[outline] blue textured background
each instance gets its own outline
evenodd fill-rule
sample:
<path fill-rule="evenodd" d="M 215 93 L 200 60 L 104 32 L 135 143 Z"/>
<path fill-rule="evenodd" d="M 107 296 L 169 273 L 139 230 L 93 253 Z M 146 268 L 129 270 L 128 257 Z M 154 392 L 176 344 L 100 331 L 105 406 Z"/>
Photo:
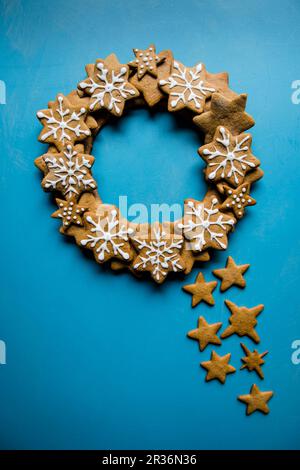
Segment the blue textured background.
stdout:
<path fill-rule="evenodd" d="M 299 184 L 300 172 L 299 125 L 300 107 L 291 103 L 291 82 L 300 78 L 299 50 L 300 42 L 300 4 L 298 0 L 278 1 L 147 1 L 44 1 L 1 0 L 0 5 L 0 77 L 7 85 L 7 105 L 0 106 L 1 276 L 0 338 L 7 343 L 7 365 L 0 366 L 0 448 L 299 448 L 300 367 L 291 363 L 291 342 L 300 337 L 299 288 Z M 122 62 L 130 60 L 132 47 L 146 47 L 153 40 L 159 50 L 171 47 L 176 58 L 189 66 L 202 60 L 210 72 L 229 71 L 233 90 L 249 93 L 248 110 L 256 119 L 253 148 L 265 171 L 265 178 L 257 184 L 253 194 L 259 203 L 247 215 L 231 238 L 228 252 L 220 253 L 203 271 L 212 280 L 211 269 L 224 266 L 228 253 L 241 263 L 251 262 L 245 292 L 234 288 L 225 294 L 215 293 L 216 307 L 201 305 L 192 311 L 189 296 L 180 291 L 184 281 L 176 279 L 158 288 L 149 282 L 139 282 L 128 274 L 117 275 L 101 268 L 58 233 L 58 221 L 49 218 L 54 206 L 40 188 L 40 175 L 32 161 L 47 148 L 36 141 L 41 128 L 34 114 L 59 92 L 68 93 L 85 74 L 84 65 L 115 51 Z M 195 152 L 200 143 L 196 130 L 177 126 L 173 116 L 165 114 L 152 117 L 145 111 L 136 111 L 123 120 L 118 128 L 105 128 L 98 138 L 93 154 L 98 158 L 93 169 L 104 201 L 117 203 L 119 194 L 128 195 L 129 203 L 180 202 L 187 196 L 202 197 L 206 188 L 200 176 L 201 161 Z M 227 323 L 228 313 L 224 305 L 224 298 L 249 306 L 265 303 L 257 330 L 261 338 L 260 350 L 270 350 L 264 367 L 265 381 L 245 371 L 230 375 L 224 387 L 215 382 L 206 384 L 199 363 L 209 358 L 211 347 L 200 354 L 197 345 L 185 337 L 186 332 L 196 326 L 197 317 L 202 314 L 209 320 Z M 253 382 L 276 393 L 270 404 L 271 414 L 245 417 L 245 408 L 235 397 L 247 392 Z M 239 369 L 242 353 L 237 336 L 225 340 L 218 353 L 232 352 L 232 363 Z M 194 281 L 196 270 L 186 280 Z M 254 347 L 250 340 L 244 340 L 249 347 Z"/>

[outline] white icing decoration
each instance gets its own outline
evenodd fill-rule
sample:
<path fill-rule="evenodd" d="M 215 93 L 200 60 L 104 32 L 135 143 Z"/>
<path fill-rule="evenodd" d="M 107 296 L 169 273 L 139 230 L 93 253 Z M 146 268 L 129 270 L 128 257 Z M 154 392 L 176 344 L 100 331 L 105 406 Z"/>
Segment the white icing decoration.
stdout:
<path fill-rule="evenodd" d="M 243 180 L 245 172 L 249 169 L 255 168 L 256 164 L 250 160 L 247 154 L 249 150 L 249 146 L 243 145 L 250 139 L 249 135 L 245 136 L 239 143 L 238 137 L 235 137 L 235 143 L 234 148 L 230 150 L 231 145 L 230 140 L 230 134 L 224 127 L 220 127 L 220 132 L 221 136 L 216 140 L 225 148 L 223 152 L 214 147 L 213 151 L 207 148 L 203 150 L 203 155 L 207 157 L 208 165 L 208 178 L 214 180 L 218 175 L 218 172 L 221 172 L 219 176 L 222 178 L 229 178 L 234 177 L 234 181 L 237 185 Z"/>
<path fill-rule="evenodd" d="M 120 71 L 116 73 L 112 69 L 111 75 L 111 79 L 108 78 L 108 70 L 100 61 L 97 65 L 99 72 L 96 76 L 100 83 L 96 82 L 92 77 L 80 83 L 80 87 L 88 92 L 91 96 L 90 110 L 95 110 L 94 109 L 98 103 L 101 108 L 105 106 L 104 101 L 105 97 L 108 97 L 108 110 L 114 110 L 117 114 L 121 114 L 121 108 L 117 105 L 130 96 L 134 96 L 137 92 L 128 84 L 126 76 L 127 72 L 127 67 L 121 67 Z"/>
<path fill-rule="evenodd" d="M 191 69 L 182 66 L 177 62 L 175 60 L 173 65 L 177 72 L 173 72 L 168 78 L 167 80 L 160 80 L 160 85 L 167 85 L 170 90 L 176 87 L 176 91 L 170 91 L 171 101 L 171 107 L 174 108 L 181 102 L 186 105 L 190 102 L 194 102 L 196 109 L 201 109 L 207 96 L 207 92 L 213 93 L 217 90 L 204 85 L 204 80 L 201 79 L 202 64 L 197 64 L 195 72 Z"/>
<path fill-rule="evenodd" d="M 230 219 L 219 211 L 219 209 L 215 207 L 218 203 L 217 199 L 213 197 L 210 207 L 206 208 L 203 202 L 196 204 L 192 201 L 188 202 L 189 210 L 185 210 L 184 222 L 188 222 L 183 224 L 178 224 L 178 227 L 184 230 L 184 235 L 187 239 L 192 241 L 193 245 L 192 249 L 198 251 L 202 251 L 206 244 L 205 236 L 208 235 L 211 242 L 216 242 L 224 250 L 227 246 L 227 238 L 225 243 L 221 240 L 224 236 L 226 237 L 227 232 L 235 223 L 234 219 Z M 217 226 L 222 232 L 216 232 L 215 229 Z M 213 217 L 217 215 L 217 218 Z"/>
<path fill-rule="evenodd" d="M 106 252 L 108 255 L 112 251 L 114 256 L 120 255 L 125 260 L 129 260 L 129 255 L 123 248 L 128 239 L 128 235 L 133 234 L 133 229 L 124 225 L 120 226 L 120 225 L 116 210 L 112 210 L 108 216 L 102 219 L 99 215 L 96 223 L 90 215 L 86 217 L 87 222 L 92 225 L 86 239 L 81 240 L 81 245 L 85 246 L 89 245 L 95 252 L 99 261 L 104 261 Z"/>
<path fill-rule="evenodd" d="M 180 263 L 180 258 L 178 252 L 181 248 L 183 243 L 183 238 L 176 240 L 174 238 L 170 239 L 166 238 L 166 233 L 158 227 L 157 229 L 153 228 L 154 238 L 149 241 L 136 238 L 132 239 L 138 244 L 138 249 L 143 251 L 143 255 L 140 254 L 137 258 L 135 263 L 133 266 L 134 269 L 151 267 L 151 271 L 153 276 L 158 282 L 167 275 L 169 270 L 176 272 L 183 269 L 183 267 Z"/>
<path fill-rule="evenodd" d="M 64 98 L 61 94 L 58 97 L 58 106 L 55 110 L 59 116 L 59 118 L 55 117 L 52 109 L 46 110 L 51 114 L 49 116 L 41 111 L 37 113 L 38 118 L 42 119 L 46 119 L 46 123 L 50 130 L 41 136 L 41 140 L 45 141 L 48 137 L 52 136 L 64 145 L 68 140 L 69 142 L 72 140 L 70 136 L 67 131 L 74 133 L 77 138 L 81 138 L 81 136 L 90 136 L 90 130 L 82 128 L 80 124 L 75 125 L 86 112 L 86 108 L 80 108 L 82 109 L 78 112 L 73 111 L 72 114 L 69 108 L 63 109 L 63 104 Z"/>
<path fill-rule="evenodd" d="M 85 158 L 84 154 L 78 154 L 78 152 L 73 149 L 71 145 L 68 145 L 66 149 L 60 154 L 47 154 L 44 160 L 49 170 L 49 174 L 45 177 L 44 187 L 47 189 L 56 189 L 58 185 L 63 187 L 62 193 L 68 198 L 72 197 L 73 194 L 77 195 L 84 190 L 96 188 L 96 184 L 89 171 L 92 166 L 87 158 Z M 64 157 L 61 156 L 63 153 Z"/>

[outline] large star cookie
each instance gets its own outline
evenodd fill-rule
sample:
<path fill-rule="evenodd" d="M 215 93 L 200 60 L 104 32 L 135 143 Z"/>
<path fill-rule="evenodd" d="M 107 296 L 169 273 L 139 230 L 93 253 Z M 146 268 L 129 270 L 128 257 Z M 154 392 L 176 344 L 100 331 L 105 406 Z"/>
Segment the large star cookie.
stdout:
<path fill-rule="evenodd" d="M 196 306 L 202 301 L 206 302 L 209 305 L 214 305 L 214 300 L 212 294 L 213 290 L 217 287 L 217 281 L 206 282 L 202 273 L 200 272 L 198 275 L 194 284 L 186 285 L 182 287 L 184 291 L 192 295 L 192 307 Z"/>
<path fill-rule="evenodd" d="M 200 351 L 204 350 L 208 344 L 220 345 L 221 341 L 217 334 L 223 323 L 208 324 L 204 317 L 200 316 L 198 320 L 198 328 L 190 331 L 187 334 L 188 337 L 194 340 L 198 341 L 199 345 Z"/>
<path fill-rule="evenodd" d="M 245 306 L 240 307 L 228 300 L 225 300 L 225 303 L 231 312 L 231 315 L 229 319 L 230 324 L 221 335 L 222 339 L 226 338 L 231 335 L 236 334 L 241 337 L 242 336 L 247 336 L 251 338 L 254 342 L 259 343 L 260 339 L 255 329 L 256 324 L 257 326 L 257 321 L 256 317 L 261 313 L 265 306 L 261 304 L 251 308 L 243 307 Z"/>
<path fill-rule="evenodd" d="M 247 270 L 251 264 L 237 265 L 230 255 L 227 260 L 226 267 L 221 269 L 216 269 L 212 271 L 214 275 L 222 280 L 220 288 L 221 292 L 225 291 L 234 285 L 243 288 L 247 285 L 243 275 Z"/>

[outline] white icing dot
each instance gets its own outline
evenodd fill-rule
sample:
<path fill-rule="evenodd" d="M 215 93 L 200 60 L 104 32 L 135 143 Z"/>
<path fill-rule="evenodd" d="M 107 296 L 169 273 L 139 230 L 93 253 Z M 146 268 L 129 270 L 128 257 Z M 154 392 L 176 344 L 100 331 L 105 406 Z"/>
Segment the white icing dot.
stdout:
<path fill-rule="evenodd" d="M 234 194 L 233 197 L 235 200 L 237 198 L 236 194 Z"/>
<path fill-rule="evenodd" d="M 74 204 L 74 202 L 70 202 L 70 206 L 73 206 Z"/>
<path fill-rule="evenodd" d="M 253 202 L 252 201 L 249 197 L 248 202 L 249 203 Z"/>
<path fill-rule="evenodd" d="M 232 194 L 232 190 L 229 190 L 228 193 L 230 196 Z M 208 150 L 206 151 L 209 153 L 210 153 Z"/>
<path fill-rule="evenodd" d="M 242 197 L 241 202 L 244 203 L 245 201 L 244 197 L 243 199 Z"/>
<path fill-rule="evenodd" d="M 232 201 L 232 205 L 235 205 L 235 201 Z"/>
<path fill-rule="evenodd" d="M 239 203 L 237 207 L 240 209 L 241 209 L 242 205 L 241 207 L 241 203 L 240 205 Z"/>
<path fill-rule="evenodd" d="M 83 106 L 80 111 L 82 112 L 80 113 L 85 113 L 86 111 L 86 110 Z"/>
<path fill-rule="evenodd" d="M 238 213 L 239 216 L 242 216 L 242 212 L 240 210 Z"/>
<path fill-rule="evenodd" d="M 243 190 L 241 191 L 246 192 L 246 188 L 245 187 L 241 189 Z"/>
<path fill-rule="evenodd" d="M 67 220 L 70 220 L 72 218 L 69 216 L 67 216 Z"/>
<path fill-rule="evenodd" d="M 218 202 L 217 198 L 213 198 L 212 201 L 213 204 L 217 204 Z"/>
<path fill-rule="evenodd" d="M 227 202 L 226 207 L 230 207 L 230 204 L 228 203 Z"/>
<path fill-rule="evenodd" d="M 126 67 L 122 67 L 120 71 L 122 74 L 126 73 L 127 70 Z"/>
<path fill-rule="evenodd" d="M 139 56 L 142 57 L 143 57 L 143 53 L 140 53 Z"/>
<path fill-rule="evenodd" d="M 59 206 L 62 207 L 63 207 L 63 203 L 60 203 Z"/>
<path fill-rule="evenodd" d="M 73 219 L 76 220 L 77 218 L 77 216 L 73 216 Z"/>
<path fill-rule="evenodd" d="M 236 199 L 237 202 L 240 202 L 240 198 L 238 196 Z"/>

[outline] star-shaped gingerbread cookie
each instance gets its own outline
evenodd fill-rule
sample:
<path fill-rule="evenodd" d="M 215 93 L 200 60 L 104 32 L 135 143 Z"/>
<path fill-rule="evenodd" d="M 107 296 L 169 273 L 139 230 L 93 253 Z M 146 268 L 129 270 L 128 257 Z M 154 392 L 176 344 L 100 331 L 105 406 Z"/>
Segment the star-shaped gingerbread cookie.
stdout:
<path fill-rule="evenodd" d="M 240 307 L 228 300 L 225 300 L 225 303 L 231 312 L 231 315 L 229 319 L 230 324 L 221 335 L 222 340 L 233 334 L 236 334 L 241 337 L 242 336 L 247 336 L 257 343 L 261 341 L 255 329 L 256 324 L 257 326 L 257 321 L 256 317 L 261 313 L 265 306 L 261 304 L 252 308 L 248 308 L 243 306 Z"/>
<path fill-rule="evenodd" d="M 133 51 L 135 55 L 135 59 L 129 62 L 129 66 L 133 68 L 137 69 L 137 77 L 139 80 L 147 73 L 153 76 L 153 77 L 157 77 L 157 67 L 161 62 L 165 60 L 165 55 L 157 55 L 155 46 L 152 43 L 148 48 L 144 50 L 135 48 Z"/>
<path fill-rule="evenodd" d="M 225 383 L 227 374 L 233 373 L 237 370 L 232 366 L 229 363 L 232 354 L 229 353 L 223 356 L 219 356 L 215 351 L 212 351 L 211 358 L 209 361 L 205 361 L 201 363 L 201 366 L 208 371 L 206 377 L 206 382 L 215 379 L 219 380 L 223 384 Z"/>
<path fill-rule="evenodd" d="M 60 218 L 62 221 L 62 227 L 60 231 L 65 232 L 69 229 L 71 225 L 82 226 L 83 224 L 82 215 L 83 217 L 84 212 L 88 210 L 88 208 L 77 204 L 75 196 L 66 201 L 61 199 L 56 198 L 56 202 L 59 208 L 59 209 L 55 211 L 52 215 L 53 218 Z"/>
<path fill-rule="evenodd" d="M 267 404 L 268 402 L 274 395 L 273 391 L 266 391 L 264 392 L 259 389 L 257 385 L 253 384 L 250 391 L 250 394 L 238 396 L 238 400 L 246 404 L 247 405 L 246 412 L 247 415 L 251 415 L 254 411 L 259 411 L 265 414 L 268 414 L 270 410 Z"/>
<path fill-rule="evenodd" d="M 89 107 L 91 111 L 96 111 L 101 109 L 105 109 L 115 116 L 121 116 L 123 112 L 126 101 L 139 96 L 139 91 L 128 81 L 129 73 L 129 67 L 124 64 L 120 64 L 117 58 L 113 53 L 104 60 L 100 59 L 96 61 L 94 68 L 94 73 L 86 79 L 79 83 L 78 87 L 91 97 Z"/>
<path fill-rule="evenodd" d="M 239 219 L 243 217 L 246 207 L 255 205 L 256 203 L 255 199 L 250 196 L 250 183 L 245 183 L 234 189 L 226 185 L 223 185 L 224 193 L 227 197 L 221 206 L 221 209 L 225 211 L 233 211 L 235 216 Z"/>
<path fill-rule="evenodd" d="M 242 347 L 246 355 L 246 356 L 241 359 L 244 363 L 241 367 L 241 370 L 246 368 L 250 371 L 255 371 L 262 380 L 264 377 L 261 367 L 265 362 L 263 359 L 264 356 L 268 354 L 268 350 L 260 354 L 256 349 L 252 352 L 244 345 L 246 344 L 241 343 L 241 347 Z"/>
<path fill-rule="evenodd" d="M 206 302 L 209 305 L 214 305 L 214 300 L 212 294 L 213 290 L 217 287 L 217 281 L 206 282 L 202 273 L 200 272 L 198 275 L 194 284 L 186 285 L 182 287 L 184 291 L 192 295 L 192 307 L 196 306 L 202 301 Z"/>
<path fill-rule="evenodd" d="M 230 288 L 230 287 L 234 285 L 243 288 L 247 285 L 243 275 L 247 270 L 251 264 L 237 265 L 230 255 L 227 260 L 226 267 L 221 269 L 216 269 L 212 271 L 214 275 L 222 280 L 221 284 L 220 289 L 223 292 Z"/>
<path fill-rule="evenodd" d="M 198 320 L 198 328 L 190 331 L 187 334 L 188 337 L 194 340 L 198 341 L 199 345 L 200 351 L 204 350 L 208 344 L 220 345 L 221 341 L 217 334 L 222 325 L 220 322 L 212 324 L 207 323 L 204 317 L 200 316 Z"/>
<path fill-rule="evenodd" d="M 205 133 L 205 143 L 208 143 L 212 141 L 217 127 L 220 125 L 228 129 L 232 134 L 237 135 L 252 127 L 255 123 L 255 122 L 251 116 L 245 112 L 247 98 L 247 94 L 242 94 L 230 100 L 219 93 L 214 93 L 211 100 L 211 110 L 206 112 L 198 116 L 194 116 L 193 120 L 198 127 Z"/>

